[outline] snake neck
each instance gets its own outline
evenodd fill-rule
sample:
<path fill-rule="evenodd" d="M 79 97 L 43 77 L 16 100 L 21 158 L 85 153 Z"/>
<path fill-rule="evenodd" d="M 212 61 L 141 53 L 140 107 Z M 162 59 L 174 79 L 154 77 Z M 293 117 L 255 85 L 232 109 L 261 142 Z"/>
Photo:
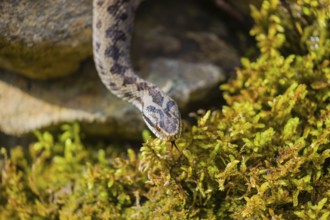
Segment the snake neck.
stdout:
<path fill-rule="evenodd" d="M 143 101 L 142 102 L 143 93 L 152 85 L 139 77 L 135 74 L 131 64 L 129 51 L 136 7 L 137 7 L 138 1 L 132 0 L 93 0 L 93 46 L 94 60 L 97 71 L 103 83 L 112 93 L 121 98 L 129 101 L 141 110 Z M 137 97 L 137 92 L 141 93 Z"/>
<path fill-rule="evenodd" d="M 177 104 L 156 86 L 135 75 L 131 64 L 129 51 L 135 11 L 139 0 L 93 0 L 93 47 L 94 59 L 97 71 L 103 83 L 111 92 L 119 97 L 132 103 L 140 110 L 146 123 L 156 136 L 164 140 L 171 141 L 175 140 L 181 134 L 181 119 Z"/>

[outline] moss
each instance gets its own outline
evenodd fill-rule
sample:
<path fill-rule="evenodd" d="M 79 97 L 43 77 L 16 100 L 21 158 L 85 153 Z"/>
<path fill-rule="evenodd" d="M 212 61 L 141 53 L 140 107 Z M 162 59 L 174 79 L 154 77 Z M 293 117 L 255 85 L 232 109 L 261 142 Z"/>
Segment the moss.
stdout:
<path fill-rule="evenodd" d="M 330 76 L 329 5 L 324 1 L 316 1 L 306 0 L 291 2 L 272 0 L 264 0 L 261 9 L 252 8 L 252 15 L 255 21 L 255 26 L 250 33 L 255 36 L 261 53 L 257 60 L 253 61 L 242 57 L 243 68 L 238 69 L 236 79 L 222 86 L 227 105 L 218 110 L 205 112 L 197 117 L 197 124 L 185 130 L 181 138 L 177 140 L 177 149 L 170 144 L 151 138 L 144 143 L 138 154 L 130 149 L 125 153 L 116 153 L 114 146 L 89 148 L 82 143 L 79 136 L 79 125 L 64 125 L 62 134 L 57 138 L 50 134 L 36 132 L 37 142 L 31 144 L 28 150 L 18 147 L 8 151 L 2 149 L 0 185 L 0 213 L 2 219 L 80 219 L 254 219 L 330 219 L 330 176 L 329 172 L 330 152 Z"/>

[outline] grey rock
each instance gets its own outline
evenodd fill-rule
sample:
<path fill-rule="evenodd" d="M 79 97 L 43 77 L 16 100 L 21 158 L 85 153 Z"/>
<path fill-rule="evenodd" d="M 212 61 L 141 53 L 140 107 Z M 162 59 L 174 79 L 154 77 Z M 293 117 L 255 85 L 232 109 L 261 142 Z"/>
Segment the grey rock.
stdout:
<path fill-rule="evenodd" d="M 191 103 L 197 102 L 207 98 L 213 88 L 214 88 L 224 81 L 226 77 L 222 70 L 219 67 L 212 64 L 202 63 L 196 63 L 186 62 L 178 60 L 163 59 L 159 59 L 151 63 L 148 80 L 156 84 L 177 101 L 180 109 L 184 111 L 188 110 L 187 106 Z"/>
<path fill-rule="evenodd" d="M 32 81 L 21 76 L 5 71 L 0 73 L 0 104 L 1 108 L 0 115 L 0 130 L 9 135 L 21 135 L 26 134 L 34 130 L 54 126 L 64 122 L 78 121 L 82 124 L 82 128 L 87 134 L 96 136 L 111 137 L 135 140 L 141 138 L 141 131 L 145 126 L 140 113 L 134 106 L 117 98 L 110 93 L 99 80 L 92 63 L 88 63 L 82 68 L 82 72 L 66 78 L 49 82 Z M 149 76 L 147 80 L 159 85 L 165 91 L 172 95 L 179 104 L 180 109 L 184 111 L 192 100 L 201 98 L 202 93 L 204 98 L 211 88 L 219 84 L 225 77 L 220 68 L 210 64 L 198 64 L 185 62 L 176 60 L 158 59 L 151 63 L 149 68 L 150 72 Z"/>
<path fill-rule="evenodd" d="M 142 129 L 146 128 L 140 113 L 135 107 L 115 97 L 107 90 L 98 77 L 91 59 L 91 0 L 72 1 L 50 0 L 42 0 L 0 1 L 0 65 L 8 70 L 0 70 L 0 130 L 8 135 L 25 136 L 38 129 L 58 127 L 61 123 L 78 121 L 86 134 L 94 136 L 135 140 L 140 139 Z M 131 55 L 134 67 L 142 77 L 158 85 L 176 99 L 182 113 L 189 112 L 191 104 L 200 103 L 213 97 L 214 87 L 220 93 L 217 88 L 224 79 L 229 77 L 233 70 L 239 63 L 239 56 L 236 48 L 224 40 L 230 38 L 225 23 L 220 20 L 216 14 L 200 8 L 199 0 L 188 0 L 176 1 L 162 0 L 154 1 L 150 0 L 143 3 L 138 11 L 133 39 Z M 81 61 L 90 56 L 86 62 L 80 66 Z M 41 81 L 33 79 L 49 79 L 53 80 Z"/>
<path fill-rule="evenodd" d="M 72 73 L 79 68 L 81 61 L 92 55 L 91 36 L 91 27 L 92 5 L 90 0 L 71 1 L 55 0 L 7 0 L 5 1 L 0 1 L 0 66 L 4 68 L 24 75 L 31 78 L 38 79 L 46 79 L 62 77 Z"/>

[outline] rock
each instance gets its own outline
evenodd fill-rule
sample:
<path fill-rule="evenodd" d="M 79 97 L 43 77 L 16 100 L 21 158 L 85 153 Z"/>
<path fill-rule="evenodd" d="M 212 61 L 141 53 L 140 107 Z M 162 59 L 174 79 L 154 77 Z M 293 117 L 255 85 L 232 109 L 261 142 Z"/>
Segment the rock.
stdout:
<path fill-rule="evenodd" d="M 263 0 L 237 0 L 233 1 L 227 0 L 213 0 L 215 5 L 219 8 L 223 10 L 226 14 L 237 20 L 241 22 L 245 22 L 249 20 L 250 14 L 250 8 L 252 4 L 258 8 L 259 8 Z"/>
<path fill-rule="evenodd" d="M 237 0 L 233 1 L 227 1 L 231 4 L 232 4 L 235 9 L 239 11 L 245 16 L 249 16 L 250 14 L 250 6 L 253 5 L 258 8 L 261 6 L 263 0 Z"/>
<path fill-rule="evenodd" d="M 220 66 L 228 77 L 233 74 L 234 68 L 240 65 L 239 52 L 239 45 L 234 40 L 236 36 L 231 36 L 225 22 L 218 18 L 219 11 L 213 11 L 199 1 L 185 0 L 178 1 L 158 0 L 156 4 L 154 1 L 145 1 L 140 7 L 137 13 L 136 25 L 133 37 L 133 57 L 138 58 L 133 61 L 138 69 L 143 69 L 148 60 L 157 57 L 164 57 L 172 59 L 178 59 L 190 62 L 212 63 Z"/>
<path fill-rule="evenodd" d="M 167 93 L 176 100 L 178 104 L 181 111 L 188 111 L 188 106 L 192 103 L 198 102 L 208 97 L 213 88 L 217 87 L 218 85 L 226 79 L 225 75 L 222 70 L 218 67 L 212 64 L 194 63 L 190 63 L 177 60 L 159 59 L 151 63 L 148 80 L 160 86 L 161 89 Z"/>
<path fill-rule="evenodd" d="M 64 122 L 77 121 L 81 123 L 83 129 L 87 134 L 96 136 L 111 137 L 135 140 L 141 138 L 141 131 L 145 126 L 140 113 L 134 106 L 115 97 L 107 90 L 98 78 L 97 74 L 94 68 L 93 63 L 89 62 L 84 67 L 80 73 L 66 78 L 47 82 L 33 81 L 18 75 L 5 71 L 0 73 L 0 104 L 1 108 L 0 115 L 0 130 L 9 135 L 22 135 L 30 132 L 33 130 L 53 126 Z M 192 100 L 207 96 L 210 89 L 217 85 L 226 78 L 220 68 L 210 64 L 189 63 L 177 60 L 159 59 L 153 61 L 149 67 L 150 73 L 147 80 L 156 84 L 173 96 L 179 104 L 180 108 L 184 111 Z"/>
<path fill-rule="evenodd" d="M 0 1 L 0 67 L 19 73 L 34 79 L 48 79 L 61 77 L 73 73 L 79 68 L 81 61 L 92 55 L 91 36 L 91 27 L 92 5 L 90 0 L 73 1 L 53 0 L 34 1 L 32 0 L 7 0 L 5 1 Z"/>
<path fill-rule="evenodd" d="M 101 82 L 95 70 L 91 57 L 84 62 L 76 73 L 69 75 L 85 57 L 91 55 L 91 35 L 90 31 L 91 11 L 90 0 L 72 1 L 46 0 L 49 6 L 41 10 L 43 3 L 25 0 L 19 1 L 10 0 L 0 3 L 0 11 L 7 13 L 0 15 L 0 64 L 10 70 L 0 70 L 0 130 L 6 134 L 19 136 L 30 134 L 33 130 L 38 129 L 57 127 L 60 123 L 75 121 L 80 122 L 83 131 L 89 135 L 101 137 L 109 137 L 136 140 L 141 138 L 141 130 L 146 127 L 138 110 L 132 105 L 122 101 L 112 95 Z M 160 0 L 144 2 L 138 11 L 133 39 L 131 55 L 134 67 L 142 77 L 157 84 L 177 100 L 183 116 L 191 110 L 191 106 L 201 108 L 201 103 L 218 101 L 220 95 L 218 85 L 232 74 L 235 67 L 239 65 L 239 54 L 234 41 L 227 41 L 234 39 L 229 33 L 225 23 L 220 20 L 216 12 L 208 10 L 201 5 L 199 0 Z M 31 18 L 27 14 L 22 24 L 37 24 L 42 26 L 35 26 L 23 27 L 14 35 L 15 28 L 7 27 L 2 23 L 9 20 L 9 16 L 14 13 L 15 7 L 24 14 L 22 10 L 24 1 L 32 9 Z M 19 22 L 14 20 L 9 24 L 19 28 Z M 31 78 L 39 79 L 56 78 L 51 80 L 39 81 Z M 24 72 L 25 77 L 12 71 Z M 10 30 L 6 35 L 1 31 Z M 49 12 L 52 16 L 46 16 Z M 67 75 L 61 78 L 56 77 Z"/>
<path fill-rule="evenodd" d="M 62 77 L 74 73 L 79 67 L 81 62 L 92 55 L 91 36 L 92 5 L 90 0 L 72 1 L 52 0 L 38 1 L 24 0 L 20 1 L 14 0 L 0 1 L 0 67 L 19 73 L 34 79 L 49 79 Z M 215 36 L 226 37 L 228 33 L 227 29 L 221 21 L 215 17 L 215 13 L 210 13 L 206 10 L 197 9 L 200 5 L 186 1 L 156 1 L 146 1 L 140 8 L 139 13 L 141 18 L 137 20 L 136 36 L 140 33 L 145 34 L 141 39 L 150 44 L 144 45 L 144 50 L 154 49 L 153 44 L 164 51 L 164 55 L 168 54 L 175 58 L 178 54 L 182 57 L 188 54 L 181 53 L 177 53 L 176 49 L 190 50 L 200 43 L 189 38 L 197 32 L 203 32 L 210 29 Z M 159 39 L 158 34 L 164 35 Z M 228 62 L 221 62 L 227 65 Z"/>

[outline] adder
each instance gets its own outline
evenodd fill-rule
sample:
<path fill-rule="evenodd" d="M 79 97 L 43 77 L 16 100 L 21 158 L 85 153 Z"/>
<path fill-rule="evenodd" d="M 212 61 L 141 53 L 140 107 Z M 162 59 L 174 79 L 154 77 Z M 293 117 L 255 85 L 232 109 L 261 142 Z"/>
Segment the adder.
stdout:
<path fill-rule="evenodd" d="M 141 112 L 144 120 L 151 131 L 159 138 L 166 141 L 174 141 L 180 136 L 181 130 L 181 116 L 177 105 L 175 101 L 154 84 L 148 82 L 136 75 L 132 67 L 129 51 L 135 13 L 140 0 L 93 0 L 93 51 L 96 68 L 101 80 L 108 90 L 120 98 L 129 102 L 136 106 Z"/>

